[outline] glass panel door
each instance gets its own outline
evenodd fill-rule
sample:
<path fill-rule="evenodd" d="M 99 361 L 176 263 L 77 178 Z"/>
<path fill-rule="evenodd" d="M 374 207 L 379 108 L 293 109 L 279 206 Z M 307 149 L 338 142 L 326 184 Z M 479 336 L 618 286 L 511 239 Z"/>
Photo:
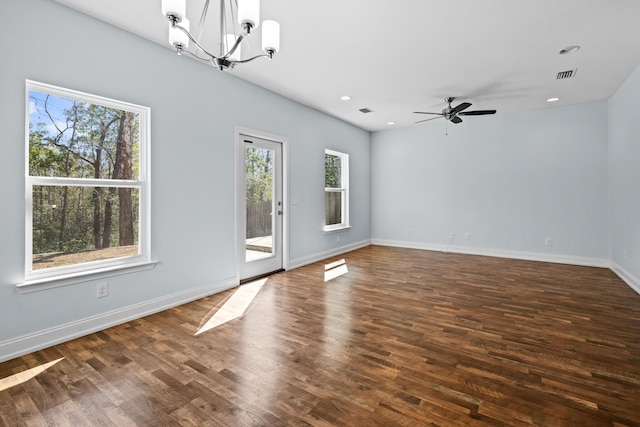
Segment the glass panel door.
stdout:
<path fill-rule="evenodd" d="M 239 276 L 241 280 L 267 274 L 281 269 L 283 264 L 283 223 L 284 211 L 282 201 L 283 183 L 282 144 L 278 142 L 240 134 L 238 150 L 238 207 L 238 234 L 237 255 Z"/>

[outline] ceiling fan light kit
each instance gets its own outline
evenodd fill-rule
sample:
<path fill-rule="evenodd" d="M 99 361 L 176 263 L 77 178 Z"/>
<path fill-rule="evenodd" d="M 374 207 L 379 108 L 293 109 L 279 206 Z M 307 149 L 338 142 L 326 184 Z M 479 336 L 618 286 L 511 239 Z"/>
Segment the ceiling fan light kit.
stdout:
<path fill-rule="evenodd" d="M 186 0 L 162 0 L 161 12 L 170 21 L 169 36 L 169 43 L 175 48 L 178 55 L 186 53 L 221 70 L 233 68 L 238 64 L 249 62 L 262 57 L 272 59 L 274 55 L 280 48 L 280 26 L 278 22 L 271 20 L 265 20 L 262 24 L 262 48 L 265 53 L 241 60 L 241 44 L 244 38 L 250 35 L 253 29 L 260 25 L 260 0 L 219 0 L 220 17 L 219 21 L 220 51 L 217 55 L 212 53 L 203 47 L 197 37 L 191 33 L 190 23 L 186 16 Z M 228 13 L 233 17 L 237 17 L 237 23 L 242 27 L 242 32 L 238 35 L 226 32 L 233 28 L 235 24 L 226 22 Z M 201 15 L 196 34 L 200 32 L 206 18 L 210 1 L 206 0 Z M 188 50 L 191 43 L 196 46 L 195 51 Z"/>

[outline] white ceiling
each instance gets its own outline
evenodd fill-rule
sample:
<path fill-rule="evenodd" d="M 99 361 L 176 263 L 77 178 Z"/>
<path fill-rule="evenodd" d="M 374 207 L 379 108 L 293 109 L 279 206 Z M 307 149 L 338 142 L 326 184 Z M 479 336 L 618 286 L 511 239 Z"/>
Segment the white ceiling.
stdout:
<path fill-rule="evenodd" d="M 281 49 L 271 62 L 262 58 L 227 72 L 370 131 L 410 125 L 425 117 L 411 113 L 416 110 L 438 112 L 445 106 L 443 99 L 451 95 L 474 104 L 470 109 L 496 109 L 500 113 L 603 100 L 609 97 L 640 62 L 640 0 L 409 0 L 261 0 L 261 19 L 275 19 L 281 23 Z M 54 0 L 167 47 L 167 55 L 173 54 L 167 41 L 168 23 L 160 11 L 161 0 Z M 193 30 L 199 20 L 202 0 L 188 0 L 187 11 Z M 257 30 L 243 50 L 260 53 L 260 34 Z M 557 72 L 578 68 L 576 76 L 567 80 L 555 80 Z M 215 19 L 211 18 L 204 34 L 214 37 L 218 31 Z M 570 45 L 581 45 L 579 52 L 561 56 L 558 51 Z M 554 95 L 562 99 L 550 105 L 546 99 Z M 202 43 L 215 51 L 217 41 Z M 364 107 L 372 109 L 373 113 L 363 114 L 357 110 Z M 485 117 L 465 117 L 464 120 L 485 120 Z M 212 1 L 212 13 L 217 12 L 218 2 Z M 351 101 L 340 101 L 342 95 L 352 96 Z M 434 121 L 416 126 L 432 126 Z"/>

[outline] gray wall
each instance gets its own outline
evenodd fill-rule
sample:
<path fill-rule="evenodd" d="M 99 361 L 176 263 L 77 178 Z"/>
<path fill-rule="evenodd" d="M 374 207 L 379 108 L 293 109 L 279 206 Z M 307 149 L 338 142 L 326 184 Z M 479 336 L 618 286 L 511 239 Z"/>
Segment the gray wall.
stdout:
<path fill-rule="evenodd" d="M 609 100 L 609 204 L 611 257 L 614 269 L 626 279 L 635 282 L 636 288 L 640 293 L 640 195 L 638 191 L 640 180 L 640 121 L 638 117 L 638 102 L 640 98 L 640 68 L 637 68 Z"/>
<path fill-rule="evenodd" d="M 316 258 L 368 240 L 370 236 L 370 192 L 369 188 L 370 134 L 355 127 L 191 60 L 174 55 L 171 51 L 48 0 L 11 1 L 3 2 L 5 16 L 11 17 L 0 27 L 3 55 L 0 73 L 2 148 L 0 162 L 0 358 L 3 344 L 40 331 L 65 328 L 92 317 L 98 326 L 102 315 L 218 283 L 229 283 L 236 275 L 235 243 L 234 144 L 235 127 L 240 126 L 288 138 L 290 143 L 290 194 L 299 198 L 299 204 L 290 208 L 290 258 L 293 263 Z M 30 79 L 151 107 L 152 239 L 152 258 L 160 262 L 153 270 L 110 277 L 110 296 L 96 300 L 96 281 L 20 295 L 15 286 L 23 280 L 24 267 L 25 79 Z M 324 151 L 326 147 L 350 153 L 352 194 L 351 229 L 340 234 L 339 248 L 334 235 L 325 235 L 322 230 L 324 214 Z M 43 336 L 28 342 L 36 346 Z"/>
<path fill-rule="evenodd" d="M 478 253 L 602 265 L 608 258 L 607 187 L 607 104 L 603 102 L 517 113 L 499 113 L 494 116 L 468 117 L 459 125 L 449 123 L 447 137 L 444 120 L 437 120 L 408 128 L 375 133 L 372 137 L 372 236 L 373 242 Z M 553 238 L 553 247 L 545 246 L 545 239 Z M 463 239 L 466 232 L 471 233 L 471 240 Z M 448 239 L 453 230 L 456 239 Z"/>

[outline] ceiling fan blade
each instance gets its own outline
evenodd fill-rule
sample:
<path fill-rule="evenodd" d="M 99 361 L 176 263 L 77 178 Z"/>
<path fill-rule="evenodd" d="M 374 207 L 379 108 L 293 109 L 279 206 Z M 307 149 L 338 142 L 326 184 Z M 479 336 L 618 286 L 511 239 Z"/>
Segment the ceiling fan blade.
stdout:
<path fill-rule="evenodd" d="M 475 110 L 477 111 L 460 112 L 459 115 L 468 116 L 480 115 L 484 115 L 495 114 L 496 112 L 496 110 Z"/>
<path fill-rule="evenodd" d="M 425 112 L 415 111 L 412 113 L 419 114 L 425 114 L 438 115 L 442 115 L 442 113 Z"/>
<path fill-rule="evenodd" d="M 440 116 L 422 120 L 415 122 L 416 124 L 419 123 L 425 122 L 433 120 L 442 118 L 443 117 L 442 115 Z"/>
<path fill-rule="evenodd" d="M 464 110 L 467 108 L 469 108 L 472 104 L 467 102 L 463 102 L 452 109 L 450 113 L 455 114 Z"/>
<path fill-rule="evenodd" d="M 453 123 L 457 124 L 462 122 L 462 119 L 460 117 L 456 116 L 455 116 L 453 117 L 452 117 L 450 121 Z"/>

